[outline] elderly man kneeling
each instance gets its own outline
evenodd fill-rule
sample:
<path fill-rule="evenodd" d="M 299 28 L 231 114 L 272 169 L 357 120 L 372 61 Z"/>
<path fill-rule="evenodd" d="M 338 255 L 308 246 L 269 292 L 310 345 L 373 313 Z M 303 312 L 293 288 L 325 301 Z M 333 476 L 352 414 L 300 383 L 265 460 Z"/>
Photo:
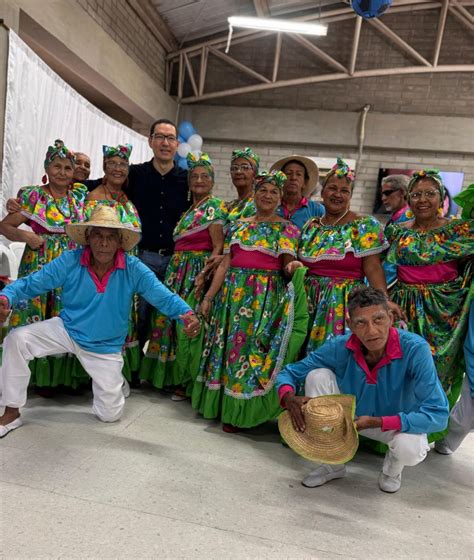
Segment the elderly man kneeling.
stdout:
<path fill-rule="evenodd" d="M 285 367 L 278 376 L 276 382 L 282 406 L 288 409 L 295 429 L 301 432 L 306 430 L 303 405 L 312 397 L 342 393 L 356 396 L 356 427 L 360 434 L 388 445 L 388 449 L 379 479 L 380 490 L 392 493 L 398 491 L 401 485 L 401 476 L 404 466 L 414 466 L 424 460 L 429 449 L 427 434 L 445 429 L 448 422 L 448 403 L 438 378 L 428 343 L 418 335 L 393 328 L 386 297 L 380 290 L 365 287 L 354 290 L 350 295 L 348 305 L 352 334 L 333 338 L 299 362 Z M 344 465 L 322 464 L 301 482 L 308 487 L 320 486 L 333 479 L 345 477 L 346 471 Z M 296 389 L 304 383 L 305 396 L 296 396 Z"/>
<path fill-rule="evenodd" d="M 74 353 L 92 379 L 93 397 L 93 412 L 102 422 L 116 422 L 121 416 L 124 405 L 122 368 L 123 362 L 121 350 L 127 334 L 129 314 L 133 295 L 137 292 L 161 312 L 175 319 L 181 319 L 185 324 L 184 332 L 190 337 L 199 333 L 199 321 L 190 308 L 183 300 L 163 286 L 151 270 L 135 257 L 124 254 L 138 244 L 140 232 L 121 223 L 115 209 L 99 205 L 92 214 L 89 222 L 66 225 L 66 233 L 83 248 L 66 252 L 40 270 L 9 285 L 0 294 L 0 321 L 5 321 L 12 305 L 21 300 L 27 300 L 53 289 L 62 288 L 62 300 L 63 308 L 58 317 L 15 329 L 5 339 L 3 350 L 3 388 L 2 403 L 6 411 L 0 418 L 0 438 L 22 425 L 19 408 L 25 405 L 30 374 L 28 363 L 32 358 L 64 353 Z"/>

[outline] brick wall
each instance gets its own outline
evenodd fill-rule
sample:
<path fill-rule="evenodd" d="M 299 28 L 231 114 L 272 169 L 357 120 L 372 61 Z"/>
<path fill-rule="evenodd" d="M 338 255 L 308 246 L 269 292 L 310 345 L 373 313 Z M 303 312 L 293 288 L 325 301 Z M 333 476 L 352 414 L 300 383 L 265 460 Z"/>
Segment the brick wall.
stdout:
<path fill-rule="evenodd" d="M 162 87 L 164 86 L 165 52 L 161 45 L 127 2 L 123 0 L 75 0 L 112 38 L 113 38 L 130 57 Z"/>
<path fill-rule="evenodd" d="M 455 171 L 464 172 L 464 187 L 474 182 L 474 160 L 472 156 L 453 153 L 413 152 L 414 151 L 366 149 L 363 155 L 351 206 L 353 210 L 368 213 L 372 212 L 379 169 L 384 167 L 393 168 L 419 168 L 436 166 L 445 171 Z M 303 155 L 325 157 L 333 157 L 340 156 L 350 159 L 357 160 L 357 152 L 334 148 L 329 150 L 322 147 L 306 145 L 295 145 L 248 143 L 261 157 L 261 169 L 267 169 L 279 158 L 295 153 Z M 204 141 L 203 149 L 209 153 L 216 169 L 216 175 L 214 193 L 225 200 L 230 200 L 236 196 L 229 175 L 230 156 L 233 149 L 239 146 L 229 142 Z"/>

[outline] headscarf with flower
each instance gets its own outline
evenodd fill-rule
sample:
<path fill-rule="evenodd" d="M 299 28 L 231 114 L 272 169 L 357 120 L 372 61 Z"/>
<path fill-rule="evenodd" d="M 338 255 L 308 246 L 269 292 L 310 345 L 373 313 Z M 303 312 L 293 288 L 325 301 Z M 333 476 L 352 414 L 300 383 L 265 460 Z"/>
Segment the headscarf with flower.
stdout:
<path fill-rule="evenodd" d="M 335 175 L 339 178 L 344 177 L 352 184 L 355 180 L 355 172 L 350 167 L 343 159 L 338 157 L 336 162 L 326 176 L 323 183 L 323 189 L 331 176 Z"/>
<path fill-rule="evenodd" d="M 198 156 L 191 152 L 189 152 L 186 157 L 188 169 L 188 179 L 192 170 L 197 167 L 204 167 L 214 181 L 215 174 L 213 165 L 209 155 L 203 152 Z"/>
<path fill-rule="evenodd" d="M 269 173 L 270 172 L 263 171 L 258 174 L 255 180 L 254 187 L 255 192 L 266 183 L 272 184 L 278 187 L 281 192 L 283 192 L 283 188 L 286 181 L 287 177 L 284 173 L 278 170 L 276 170 Z"/>
<path fill-rule="evenodd" d="M 435 183 L 440 195 L 441 204 L 444 201 L 446 193 L 445 187 L 439 169 L 432 169 L 427 169 L 414 172 L 408 186 L 408 195 L 410 195 L 417 182 L 423 179 L 431 179 Z"/>
<path fill-rule="evenodd" d="M 103 155 L 104 159 L 107 159 L 118 156 L 128 162 L 129 162 L 130 156 L 133 148 L 131 144 L 120 145 L 115 147 L 106 145 L 103 145 Z"/>
<path fill-rule="evenodd" d="M 65 146 L 63 141 L 59 139 L 54 141 L 54 146 L 49 146 L 45 157 L 44 164 L 45 170 L 51 162 L 57 157 L 64 159 L 70 159 L 70 160 L 74 166 L 76 162 L 75 154 Z"/>
<path fill-rule="evenodd" d="M 231 158 L 231 163 L 237 159 L 241 158 L 245 159 L 250 162 L 253 166 L 255 170 L 255 174 L 258 174 L 260 161 L 261 158 L 249 147 L 245 147 L 245 148 L 241 150 L 239 149 L 233 150 Z"/>

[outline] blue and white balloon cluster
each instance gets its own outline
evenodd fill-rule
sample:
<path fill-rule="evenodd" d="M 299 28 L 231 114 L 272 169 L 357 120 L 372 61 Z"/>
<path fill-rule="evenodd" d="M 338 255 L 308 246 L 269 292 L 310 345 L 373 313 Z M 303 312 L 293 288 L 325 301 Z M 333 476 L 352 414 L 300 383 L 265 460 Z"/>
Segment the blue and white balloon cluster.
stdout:
<path fill-rule="evenodd" d="M 178 166 L 183 169 L 187 169 L 187 163 L 186 156 L 191 152 L 198 157 L 201 154 L 203 142 L 203 138 L 197 133 L 191 122 L 187 121 L 183 121 L 178 128 L 179 137 L 178 135 L 179 144 L 176 157 L 178 162 Z"/>

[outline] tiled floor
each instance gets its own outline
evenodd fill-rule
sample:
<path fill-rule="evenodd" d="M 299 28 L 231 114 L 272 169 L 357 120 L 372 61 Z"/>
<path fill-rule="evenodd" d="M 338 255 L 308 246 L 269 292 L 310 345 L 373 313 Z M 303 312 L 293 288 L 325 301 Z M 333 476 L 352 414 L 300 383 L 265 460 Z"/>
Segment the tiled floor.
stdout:
<path fill-rule="evenodd" d="M 100 423 L 91 415 L 89 396 L 47 400 L 32 396 L 22 416 L 26 424 L 0 442 L 2 558 L 61 558 L 70 559 L 101 558 L 201 558 L 206 559 L 263 558 L 373 559 L 473 558 L 474 484 L 474 436 L 470 436 L 455 455 L 447 457 L 431 452 L 424 464 L 405 470 L 401 491 L 393 496 L 380 492 L 376 483 L 382 458 L 362 451 L 349 466 L 349 476 L 312 491 L 301 486 L 300 479 L 312 466 L 281 445 L 275 424 L 243 434 L 224 434 L 217 423 L 204 421 L 194 413 L 187 402 L 173 403 L 168 396 L 149 390 L 135 391 L 127 401 L 124 419 L 112 426 Z"/>

